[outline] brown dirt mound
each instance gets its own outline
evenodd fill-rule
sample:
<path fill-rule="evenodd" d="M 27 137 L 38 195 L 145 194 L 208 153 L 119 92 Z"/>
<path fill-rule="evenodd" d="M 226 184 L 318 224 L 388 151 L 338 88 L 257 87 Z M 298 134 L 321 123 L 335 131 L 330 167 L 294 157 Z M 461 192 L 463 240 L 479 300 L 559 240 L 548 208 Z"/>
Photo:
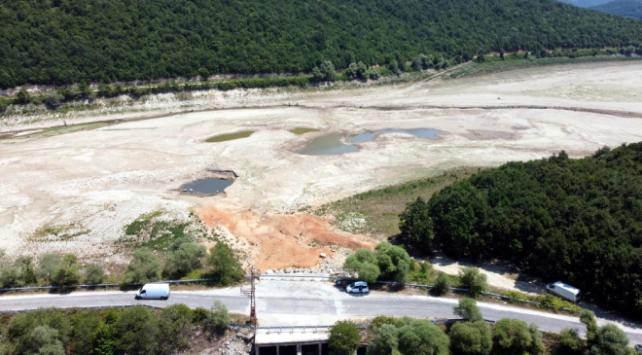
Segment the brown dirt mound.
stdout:
<path fill-rule="evenodd" d="M 375 244 L 369 237 L 337 231 L 326 220 L 316 216 L 305 214 L 279 215 L 269 214 L 258 214 L 251 211 L 243 211 L 237 212 L 222 210 L 212 206 L 201 206 L 194 211 L 206 225 L 211 228 L 221 226 L 225 228 L 236 237 L 257 248 L 255 253 L 247 253 L 253 256 L 252 264 L 260 270 L 292 268 L 307 268 L 316 266 L 321 259 L 321 252 L 331 257 L 333 253 L 332 246 L 354 249 L 363 248 L 372 248 Z"/>

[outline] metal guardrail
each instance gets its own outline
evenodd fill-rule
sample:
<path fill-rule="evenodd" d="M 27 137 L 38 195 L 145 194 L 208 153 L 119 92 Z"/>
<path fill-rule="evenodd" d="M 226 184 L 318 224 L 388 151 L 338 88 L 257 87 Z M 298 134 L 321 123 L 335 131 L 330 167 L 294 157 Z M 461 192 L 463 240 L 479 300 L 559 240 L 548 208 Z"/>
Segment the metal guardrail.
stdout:
<path fill-rule="evenodd" d="M 56 285 L 34 286 L 29 286 L 9 288 L 0 288 L 0 293 L 9 292 L 23 292 L 43 290 L 64 290 L 83 289 L 106 288 L 125 288 L 142 286 L 144 283 L 123 284 L 119 283 L 103 283 L 99 284 L 88 284 L 66 285 Z M 175 280 L 165 280 L 150 282 L 153 283 L 185 284 L 196 283 L 211 282 L 216 280 L 205 278 L 199 279 Z"/>

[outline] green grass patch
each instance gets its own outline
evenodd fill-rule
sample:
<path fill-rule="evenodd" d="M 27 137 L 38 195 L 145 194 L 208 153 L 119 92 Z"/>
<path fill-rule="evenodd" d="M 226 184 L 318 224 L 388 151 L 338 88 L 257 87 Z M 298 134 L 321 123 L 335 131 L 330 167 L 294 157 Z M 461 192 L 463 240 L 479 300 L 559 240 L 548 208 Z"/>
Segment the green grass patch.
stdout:
<path fill-rule="evenodd" d="M 308 133 L 314 132 L 318 132 L 320 130 L 315 128 L 301 127 L 296 127 L 288 131 L 296 135 L 302 135 Z"/>
<path fill-rule="evenodd" d="M 163 211 L 154 211 L 149 213 L 141 215 L 135 220 L 131 223 L 125 226 L 125 234 L 131 236 L 137 235 L 141 233 L 151 222 L 154 218 L 162 215 Z"/>
<path fill-rule="evenodd" d="M 479 168 L 459 168 L 444 173 L 435 177 L 417 180 L 370 191 L 352 196 L 345 199 L 323 205 L 314 212 L 320 215 L 330 214 L 335 216 L 335 224 L 343 230 L 351 232 L 367 232 L 387 237 L 399 234 L 399 215 L 405 208 L 407 204 L 419 197 L 428 199 L 435 193 L 455 182 L 466 178 L 479 171 Z"/>
<path fill-rule="evenodd" d="M 250 137 L 255 131 L 251 130 L 245 130 L 243 131 L 242 131 L 231 133 L 216 135 L 211 137 L 207 139 L 206 140 L 207 143 L 216 143 L 234 140 Z"/>

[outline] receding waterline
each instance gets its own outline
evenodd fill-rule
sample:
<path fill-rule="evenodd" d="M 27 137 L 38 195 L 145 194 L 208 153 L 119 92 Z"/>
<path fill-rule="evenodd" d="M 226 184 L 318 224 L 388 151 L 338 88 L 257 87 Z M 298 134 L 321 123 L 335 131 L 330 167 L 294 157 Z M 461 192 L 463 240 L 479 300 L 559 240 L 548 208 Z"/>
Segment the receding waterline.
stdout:
<path fill-rule="evenodd" d="M 424 139 L 435 139 L 439 138 L 439 130 L 428 128 L 401 129 L 395 128 L 387 128 L 383 129 L 363 132 L 347 136 L 340 133 L 331 133 L 320 136 L 308 141 L 304 147 L 296 152 L 304 155 L 337 155 L 351 153 L 359 151 L 359 144 L 370 142 L 375 140 L 380 136 L 385 134 L 396 133 L 405 134 Z"/>

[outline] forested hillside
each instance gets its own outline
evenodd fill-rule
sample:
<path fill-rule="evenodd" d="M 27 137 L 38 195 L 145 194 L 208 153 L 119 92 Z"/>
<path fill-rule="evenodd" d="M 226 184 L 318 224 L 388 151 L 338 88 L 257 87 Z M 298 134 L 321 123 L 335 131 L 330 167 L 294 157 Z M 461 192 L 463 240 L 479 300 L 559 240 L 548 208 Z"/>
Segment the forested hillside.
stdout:
<path fill-rule="evenodd" d="M 309 71 L 323 59 L 331 60 L 340 69 L 355 61 L 362 61 L 368 64 L 382 64 L 393 59 L 408 60 L 419 54 L 440 55 L 454 61 L 466 60 L 478 53 L 493 50 L 529 49 L 535 51 L 556 47 L 591 47 L 639 45 L 642 38 L 642 24 L 568 6 L 553 0 L 328 0 L 311 1 L 291 0 L 270 1 L 257 0 L 44 0 L 40 1 L 3 1 L 0 9 L 0 87 L 11 87 L 26 83 L 63 84 L 82 81 L 104 81 L 146 79 L 226 73 L 292 72 Z"/>
<path fill-rule="evenodd" d="M 419 200 L 409 205 L 402 217 L 401 231 L 407 242 L 416 244 L 426 252 L 439 249 L 454 258 L 497 259 L 510 261 L 528 273 L 542 277 L 547 281 L 563 280 L 581 288 L 584 296 L 607 306 L 617 308 L 642 318 L 642 142 L 611 150 L 604 149 L 589 157 L 573 161 L 563 153 L 545 160 L 522 163 L 510 163 L 496 169 L 487 170 L 443 190 L 426 202 Z"/>
<path fill-rule="evenodd" d="M 615 0 L 605 4 L 593 7 L 591 9 L 598 11 L 626 17 L 636 18 L 642 20 L 642 0 Z"/>

